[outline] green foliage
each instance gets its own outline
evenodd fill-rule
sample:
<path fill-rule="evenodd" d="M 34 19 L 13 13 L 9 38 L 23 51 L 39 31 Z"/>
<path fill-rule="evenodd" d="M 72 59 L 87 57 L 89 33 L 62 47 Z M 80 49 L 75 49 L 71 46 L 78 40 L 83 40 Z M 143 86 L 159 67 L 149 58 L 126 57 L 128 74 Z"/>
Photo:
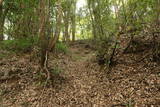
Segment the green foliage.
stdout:
<path fill-rule="evenodd" d="M 61 53 L 67 54 L 68 52 L 68 46 L 65 44 L 61 42 L 58 42 L 56 45 L 55 50 L 56 52 Z"/>
<path fill-rule="evenodd" d="M 36 38 L 20 38 L 22 39 L 9 40 L 5 40 L 0 42 L 0 48 L 4 50 L 15 52 L 27 52 L 31 50 L 32 46 L 37 44 L 38 43 L 38 39 Z"/>
<path fill-rule="evenodd" d="M 20 52 L 30 52 L 33 46 L 40 44 L 38 42 L 38 38 L 36 37 L 32 38 L 34 37 L 30 38 L 25 38 L 10 40 L 5 40 L 0 42 L 0 49 L 8 51 L 17 53 Z M 55 51 L 55 52 L 60 53 L 62 53 L 67 54 L 68 52 L 68 46 L 65 44 L 61 42 L 59 42 L 56 44 Z M 0 57 L 4 57 L 5 56 L 4 54 L 0 54 Z"/>

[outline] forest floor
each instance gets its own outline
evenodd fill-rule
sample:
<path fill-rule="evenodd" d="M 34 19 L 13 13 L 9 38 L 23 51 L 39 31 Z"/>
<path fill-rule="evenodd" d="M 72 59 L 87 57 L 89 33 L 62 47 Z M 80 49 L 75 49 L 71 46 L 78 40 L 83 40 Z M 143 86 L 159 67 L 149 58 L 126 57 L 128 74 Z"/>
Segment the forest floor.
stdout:
<path fill-rule="evenodd" d="M 45 85 L 46 80 L 38 73 L 38 62 L 34 61 L 30 62 L 30 58 L 28 54 L 27 54 L 5 58 L 0 59 L 0 72 L 9 72 L 9 78 L 5 80 L 1 78 L 0 85 L 0 107 L 160 107 L 160 67 L 158 63 L 152 62 L 147 60 L 136 62 L 137 60 L 142 58 L 142 55 L 146 52 L 125 54 L 120 54 L 116 57 L 118 62 L 112 68 L 109 74 L 105 72 L 100 70 L 101 67 L 97 64 L 96 59 L 96 52 L 91 49 L 86 47 L 86 44 L 82 43 L 75 43 L 70 47 L 70 51 L 68 55 L 59 55 L 55 56 L 51 55 L 49 59 L 49 65 L 50 71 L 55 71 L 54 76 L 48 85 Z"/>

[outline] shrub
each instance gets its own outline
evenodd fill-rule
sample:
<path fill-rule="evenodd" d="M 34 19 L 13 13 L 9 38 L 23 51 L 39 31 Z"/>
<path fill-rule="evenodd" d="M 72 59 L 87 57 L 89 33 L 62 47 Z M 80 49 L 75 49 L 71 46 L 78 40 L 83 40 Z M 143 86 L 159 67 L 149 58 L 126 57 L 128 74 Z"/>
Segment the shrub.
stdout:
<path fill-rule="evenodd" d="M 30 51 L 32 46 L 37 44 L 38 43 L 38 39 L 36 38 L 22 38 L 20 39 L 9 40 L 5 40 L 1 42 L 0 43 L 0 48 L 4 50 L 18 52 L 26 52 Z"/>
<path fill-rule="evenodd" d="M 4 50 L 15 52 L 30 52 L 33 46 L 37 45 L 38 47 L 38 37 L 33 37 L 35 38 L 28 37 L 30 38 L 25 38 L 10 40 L 5 40 L 0 42 L 0 47 L 3 51 Z M 67 45 L 61 42 L 59 42 L 56 44 L 55 51 L 55 52 L 60 53 L 68 54 L 66 53 L 68 53 L 68 49 Z"/>
<path fill-rule="evenodd" d="M 68 46 L 65 44 L 61 42 L 59 42 L 56 44 L 55 51 L 57 52 L 67 54 L 68 52 Z"/>

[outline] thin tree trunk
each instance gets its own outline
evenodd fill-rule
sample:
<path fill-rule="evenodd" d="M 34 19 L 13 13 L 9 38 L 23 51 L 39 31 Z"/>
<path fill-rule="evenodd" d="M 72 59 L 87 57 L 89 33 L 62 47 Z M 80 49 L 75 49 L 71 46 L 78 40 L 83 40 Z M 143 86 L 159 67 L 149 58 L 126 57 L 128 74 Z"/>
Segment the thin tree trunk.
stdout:
<path fill-rule="evenodd" d="M 64 23 L 65 29 L 64 27 L 65 31 L 65 35 L 66 41 L 68 44 L 70 40 L 69 33 L 69 13 L 66 11 L 64 14 Z"/>
<path fill-rule="evenodd" d="M 3 19 L 3 11 L 2 4 L 3 0 L 0 0 L 0 41 L 4 40 L 3 39 L 3 26 L 4 28 Z"/>
<path fill-rule="evenodd" d="M 4 0 L 0 0 L 0 5 L 2 5 L 3 1 Z"/>
<path fill-rule="evenodd" d="M 75 40 L 76 26 L 76 1 L 73 1 L 73 5 L 72 3 L 73 6 L 72 11 L 72 15 L 71 20 L 72 18 L 71 22 L 72 20 L 72 39 L 73 43 Z"/>
<path fill-rule="evenodd" d="M 160 0 L 157 0 L 157 4 L 156 9 L 157 7 L 156 12 L 156 22 L 158 27 L 160 27 Z"/>
<path fill-rule="evenodd" d="M 46 0 L 41 0 L 40 3 L 40 11 L 41 9 L 40 13 L 41 11 L 40 16 L 40 24 L 41 22 L 40 26 L 40 30 L 39 34 L 41 45 L 41 63 L 40 61 L 41 69 L 42 71 L 47 72 L 47 79 L 50 79 L 50 73 L 47 68 L 48 56 L 49 52 L 48 51 L 48 43 L 46 34 L 47 28 L 47 26 L 46 26 L 49 19 L 49 17 L 48 12 L 49 14 L 46 4 L 47 3 Z"/>
<path fill-rule="evenodd" d="M 72 21 L 72 40 L 74 43 L 75 39 L 76 27 L 75 16 L 74 14 Z"/>
<path fill-rule="evenodd" d="M 54 35 L 54 36 L 51 40 L 49 44 L 49 51 L 50 51 L 54 48 L 57 41 L 59 37 L 61 29 L 62 21 L 61 23 L 62 19 L 62 12 L 60 0 L 58 0 L 57 4 L 58 3 L 57 15 L 56 18 L 56 29 Z"/>
<path fill-rule="evenodd" d="M 89 11 L 91 19 L 92 29 L 92 33 L 94 37 L 94 39 L 97 39 L 96 31 L 94 18 L 93 15 L 92 11 L 91 10 L 90 4 L 88 2 Z"/>
<path fill-rule="evenodd" d="M 4 40 L 3 39 L 3 14 L 2 5 L 0 5 L 0 41 Z"/>
<path fill-rule="evenodd" d="M 4 38 L 4 29 L 5 19 L 8 12 L 8 8 L 4 9 L 4 10 L 3 12 L 3 7 L 4 6 L 0 5 L 0 40 L 1 42 Z"/>

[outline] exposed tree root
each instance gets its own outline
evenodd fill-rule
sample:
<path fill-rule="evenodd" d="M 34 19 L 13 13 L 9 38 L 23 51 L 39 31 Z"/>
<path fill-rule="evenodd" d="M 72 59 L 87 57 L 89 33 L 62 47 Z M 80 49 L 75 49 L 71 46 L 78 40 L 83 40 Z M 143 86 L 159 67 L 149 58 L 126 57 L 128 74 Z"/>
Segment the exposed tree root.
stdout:
<path fill-rule="evenodd" d="M 47 73 L 46 76 L 48 81 L 49 80 L 51 79 L 51 74 L 48 69 L 47 65 L 48 59 L 48 51 L 47 51 L 45 56 L 45 60 L 43 66 L 41 66 L 41 70 L 39 71 Z"/>

